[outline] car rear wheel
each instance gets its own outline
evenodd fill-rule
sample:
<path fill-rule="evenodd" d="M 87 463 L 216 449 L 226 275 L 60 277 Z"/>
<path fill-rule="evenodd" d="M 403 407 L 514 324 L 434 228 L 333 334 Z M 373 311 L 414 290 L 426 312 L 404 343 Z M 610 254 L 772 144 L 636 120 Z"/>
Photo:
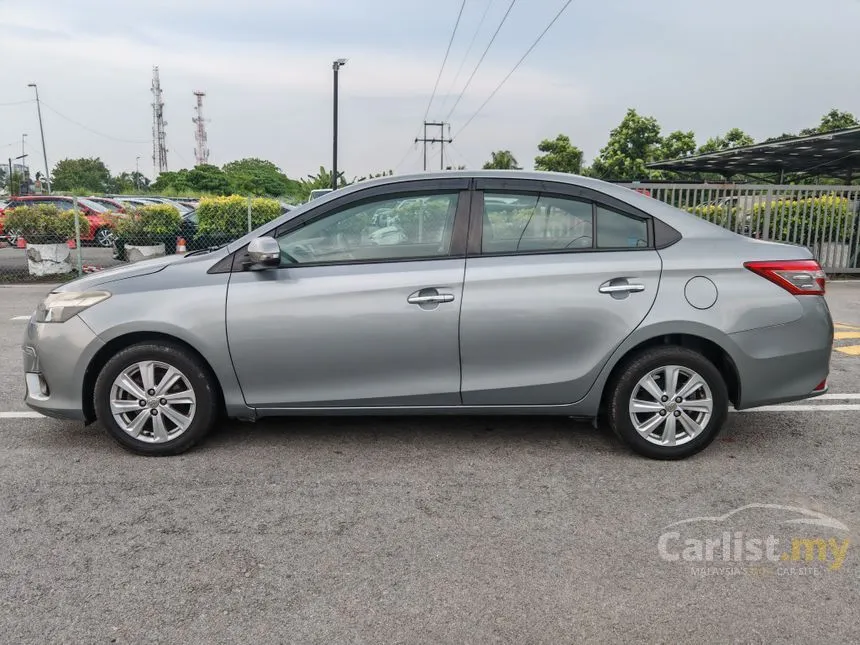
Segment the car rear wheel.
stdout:
<path fill-rule="evenodd" d="M 689 348 L 667 346 L 649 349 L 637 355 L 624 365 L 610 386 L 607 410 L 609 427 L 638 454 L 657 459 L 681 459 L 697 453 L 713 441 L 726 420 L 728 409 L 728 395 L 725 383 L 719 371 L 707 358 Z"/>
<path fill-rule="evenodd" d="M 94 400 L 97 417 L 112 437 L 125 448 L 135 453 L 152 456 L 175 455 L 188 450 L 209 433 L 217 417 L 218 397 L 214 380 L 200 360 L 181 346 L 169 344 L 146 344 L 132 345 L 120 351 L 107 362 L 96 380 Z"/>

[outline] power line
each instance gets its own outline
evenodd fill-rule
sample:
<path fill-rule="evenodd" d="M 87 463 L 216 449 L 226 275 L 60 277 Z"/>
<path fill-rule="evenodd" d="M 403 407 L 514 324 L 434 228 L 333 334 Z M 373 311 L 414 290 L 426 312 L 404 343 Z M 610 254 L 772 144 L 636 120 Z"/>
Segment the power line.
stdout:
<path fill-rule="evenodd" d="M 466 128 L 492 99 L 505 83 L 513 74 L 532 51 L 537 46 L 544 36 L 560 17 L 563 13 L 574 0 L 567 0 L 554 17 L 544 29 L 511 70 L 496 87 L 481 105 L 458 131 L 457 136 L 463 132 Z"/>
<path fill-rule="evenodd" d="M 406 152 L 401 159 L 394 168 L 395 172 L 401 167 L 406 160 L 413 152 L 417 152 L 417 145 L 413 142 L 409 147 Z"/>
<path fill-rule="evenodd" d="M 46 103 L 43 99 L 40 103 L 58 116 L 69 122 L 74 124 L 92 133 L 105 138 L 119 142 L 136 144 L 145 143 L 149 143 L 149 140 L 131 140 L 115 137 L 95 130 L 61 113 Z"/>
<path fill-rule="evenodd" d="M 444 120 L 448 122 L 460 101 L 470 85 L 474 77 L 495 40 L 502 27 L 505 23 L 511 11 L 517 0 L 511 0 L 510 4 L 497 28 L 476 65 L 468 79 L 463 89 L 457 98 L 453 106 Z"/>
<path fill-rule="evenodd" d="M 28 100 L 17 101 L 15 102 L 0 103 L 0 107 L 2 107 L 20 105 L 31 103 L 35 102 L 34 101 L 33 99 Z"/>
<path fill-rule="evenodd" d="M 448 97 L 452 92 L 461 74 L 475 43 L 478 36 L 488 14 L 489 10 L 496 0 L 488 0 L 487 4 L 476 28 L 469 45 L 457 71 L 446 93 L 440 110 L 444 110 L 445 104 L 447 103 Z"/>
<path fill-rule="evenodd" d="M 424 115 L 424 121 L 426 121 L 443 72 L 456 34 L 466 2 L 466 0 L 462 0 L 455 24 L 446 50 L 444 58 L 435 82 L 433 90 Z"/>
<path fill-rule="evenodd" d="M 454 151 L 457 155 L 464 163 L 467 166 L 473 165 L 469 161 L 458 148 L 453 145 L 453 143 L 449 143 L 449 148 Z"/>

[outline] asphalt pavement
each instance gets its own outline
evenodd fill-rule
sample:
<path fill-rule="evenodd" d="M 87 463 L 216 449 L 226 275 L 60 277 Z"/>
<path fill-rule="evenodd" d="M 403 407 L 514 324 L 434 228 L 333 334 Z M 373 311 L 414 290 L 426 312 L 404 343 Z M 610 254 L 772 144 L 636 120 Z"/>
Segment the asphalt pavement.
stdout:
<path fill-rule="evenodd" d="M 860 283 L 830 283 L 828 299 L 842 335 L 835 343 L 829 398 L 763 412 L 732 413 L 720 438 L 704 452 L 683 462 L 654 462 L 633 455 L 609 434 L 562 418 L 318 418 L 224 424 L 204 445 L 185 455 L 160 460 L 125 453 L 98 427 L 38 418 L 8 418 L 23 408 L 19 347 L 26 317 L 48 287 L 0 287 L 0 601 L 0 641 L 11 643 L 316 643 L 651 642 L 860 642 L 860 546 L 860 357 L 845 349 L 860 345 Z M 729 531 L 730 541 L 779 541 L 775 559 L 713 545 Z"/>

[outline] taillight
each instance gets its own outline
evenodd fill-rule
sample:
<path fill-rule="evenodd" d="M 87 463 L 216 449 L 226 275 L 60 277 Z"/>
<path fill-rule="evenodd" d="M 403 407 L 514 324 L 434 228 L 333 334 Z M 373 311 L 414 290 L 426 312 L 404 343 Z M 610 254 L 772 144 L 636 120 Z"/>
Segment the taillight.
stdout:
<path fill-rule="evenodd" d="M 780 286 L 795 295 L 823 295 L 825 291 L 826 275 L 817 261 L 813 260 L 786 260 L 784 261 L 759 261 L 745 262 L 744 267 Z"/>

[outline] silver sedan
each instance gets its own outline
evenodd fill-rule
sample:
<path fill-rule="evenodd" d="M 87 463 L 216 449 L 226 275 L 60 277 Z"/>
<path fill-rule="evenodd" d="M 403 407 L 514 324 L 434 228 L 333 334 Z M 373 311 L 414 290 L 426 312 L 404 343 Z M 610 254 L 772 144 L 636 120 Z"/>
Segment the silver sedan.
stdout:
<path fill-rule="evenodd" d="M 826 391 L 833 330 L 824 297 L 825 275 L 806 248 L 747 239 L 633 191 L 591 179 L 560 174 L 490 171 L 388 177 L 335 191 L 299 207 L 227 246 L 134 264 L 82 277 L 51 292 L 31 317 L 23 344 L 27 405 L 49 416 L 99 422 L 126 449 L 145 455 L 179 454 L 203 439 L 222 415 L 247 421 L 269 416 L 321 414 L 548 414 L 600 420 L 640 454 L 659 459 L 683 458 L 705 448 L 720 431 L 730 405 L 739 409 L 811 397 Z"/>

